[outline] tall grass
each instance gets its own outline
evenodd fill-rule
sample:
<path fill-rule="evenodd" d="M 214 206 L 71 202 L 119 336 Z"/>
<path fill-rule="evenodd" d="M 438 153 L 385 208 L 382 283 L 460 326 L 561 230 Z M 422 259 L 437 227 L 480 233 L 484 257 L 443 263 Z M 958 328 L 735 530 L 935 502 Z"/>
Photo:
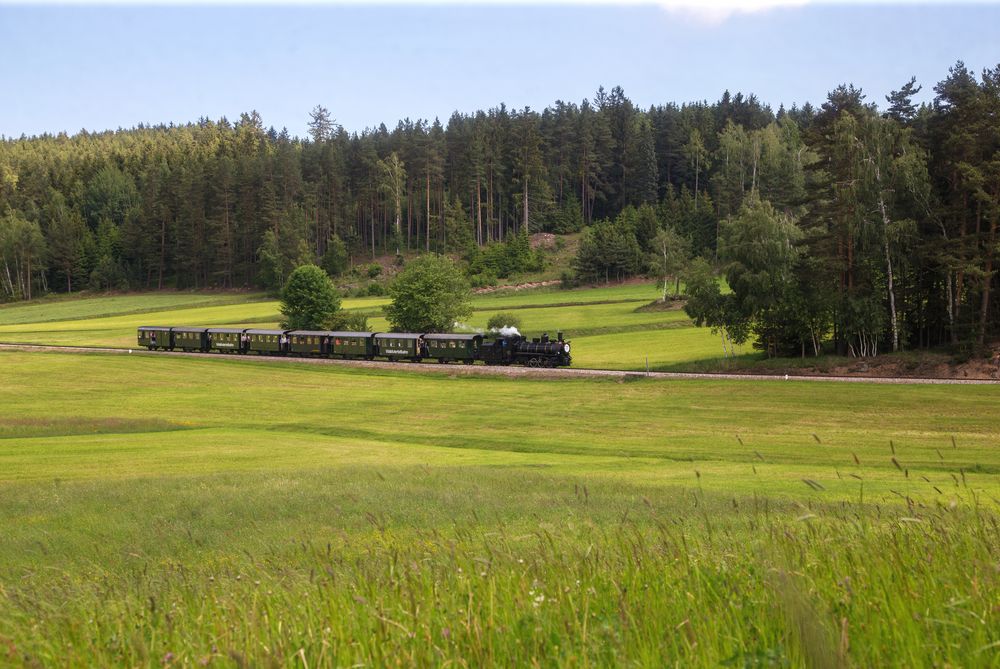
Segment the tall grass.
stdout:
<path fill-rule="evenodd" d="M 1000 666 L 999 428 L 995 416 L 994 387 L 840 386 L 785 382 L 540 381 L 301 366 L 269 366 L 231 360 L 0 353 L 0 664 L 19 666 L 623 666 Z"/>
<path fill-rule="evenodd" d="M 7 551 L 0 614 L 8 661 L 29 665 L 146 666 L 176 665 L 303 666 L 778 666 L 997 666 L 1000 533 L 995 509 L 962 492 L 950 504 L 874 505 L 859 501 L 805 506 L 760 496 L 725 497 L 691 488 L 666 491 L 617 490 L 528 474 L 522 479 L 530 494 L 520 513 L 510 516 L 496 496 L 515 479 L 474 471 L 432 475 L 427 483 L 403 486 L 419 502 L 453 514 L 450 522 L 426 524 L 427 508 L 412 516 L 377 503 L 380 494 L 346 482 L 345 493 L 290 481 L 296 491 L 270 500 L 300 509 L 323 500 L 342 522 L 312 525 L 291 520 L 292 532 L 276 531 L 282 510 L 267 510 L 267 501 L 250 502 L 264 516 L 258 520 L 227 507 L 199 510 L 200 493 L 185 495 L 175 482 L 147 481 L 141 494 L 118 489 L 114 494 L 178 507 L 165 528 L 111 519 L 111 526 L 73 555 L 61 554 L 48 536 L 38 535 L 33 558 L 12 569 Z M 442 508 L 442 483 L 491 500 L 482 506 Z M 86 506 L 107 493 L 63 488 L 64 504 Z M 385 479 L 421 477 L 419 470 L 385 468 Z M 226 509 L 245 525 L 227 525 L 216 516 Z"/>

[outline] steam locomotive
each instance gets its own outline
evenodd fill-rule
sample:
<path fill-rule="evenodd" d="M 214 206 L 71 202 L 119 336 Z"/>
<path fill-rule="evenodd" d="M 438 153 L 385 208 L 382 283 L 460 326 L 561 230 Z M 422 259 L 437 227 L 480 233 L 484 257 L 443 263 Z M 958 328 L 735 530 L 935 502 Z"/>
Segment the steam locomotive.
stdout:
<path fill-rule="evenodd" d="M 435 360 L 440 363 L 456 362 L 470 365 L 480 360 L 487 365 L 521 365 L 531 367 L 561 367 L 571 365 L 570 344 L 560 331 L 553 340 L 547 334 L 530 339 L 518 333 L 474 334 L 442 333 L 399 333 L 219 328 L 180 326 L 143 326 L 138 329 L 137 341 L 140 347 L 155 350 L 312 357 L 420 362 L 426 360 Z"/>

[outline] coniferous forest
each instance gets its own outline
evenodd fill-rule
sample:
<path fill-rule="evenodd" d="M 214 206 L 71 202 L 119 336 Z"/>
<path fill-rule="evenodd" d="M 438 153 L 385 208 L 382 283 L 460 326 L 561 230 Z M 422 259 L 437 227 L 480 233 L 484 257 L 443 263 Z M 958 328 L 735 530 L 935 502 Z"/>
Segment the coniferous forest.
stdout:
<path fill-rule="evenodd" d="M 307 138 L 267 127 L 257 112 L 188 124 L 5 139 L 0 144 L 0 300 L 30 299 L 49 292 L 120 289 L 278 288 L 294 267 L 311 261 L 337 274 L 348 254 L 357 260 L 401 252 L 438 251 L 464 258 L 470 273 L 488 279 L 518 270 L 501 262 L 508 250 L 527 249 L 527 234 L 584 232 L 573 269 L 579 281 L 602 281 L 651 272 L 668 246 L 683 247 L 696 320 L 718 328 L 736 342 L 752 337 L 771 352 L 818 353 L 825 340 L 839 353 L 862 354 L 945 345 L 973 350 L 1000 334 L 996 262 L 1000 216 L 1000 66 L 976 74 L 959 61 L 933 89 L 930 103 L 915 104 L 921 85 L 912 80 L 878 101 L 850 85 L 837 85 L 819 105 L 772 109 L 754 96 L 726 93 L 716 102 L 637 108 L 618 86 L 577 104 L 558 101 L 541 111 L 498 107 L 470 114 L 454 113 L 446 122 L 417 119 L 349 134 L 322 105 L 311 110 Z M 713 292 L 705 278 L 721 270 L 733 293 Z"/>

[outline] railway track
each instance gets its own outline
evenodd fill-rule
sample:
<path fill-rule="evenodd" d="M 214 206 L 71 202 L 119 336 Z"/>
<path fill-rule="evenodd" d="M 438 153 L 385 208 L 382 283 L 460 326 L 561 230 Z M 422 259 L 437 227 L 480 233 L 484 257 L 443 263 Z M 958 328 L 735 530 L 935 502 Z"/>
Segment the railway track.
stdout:
<path fill-rule="evenodd" d="M 499 376 L 547 378 L 576 378 L 597 377 L 705 380 L 772 381 L 803 381 L 880 384 L 985 385 L 1000 385 L 1000 379 L 956 379 L 909 377 L 871 377 L 820 375 L 784 375 L 717 373 L 654 372 L 574 368 L 533 368 L 509 366 L 496 366 L 376 361 L 294 357 L 245 355 L 218 353 L 202 353 L 174 351 L 151 351 L 140 349 L 13 343 L 0 343 L 0 350 L 125 355 L 192 357 L 206 359 L 238 359 L 252 362 L 296 364 L 322 364 L 380 369 L 404 370 L 425 373 L 446 373 L 453 376 L 483 374 Z"/>

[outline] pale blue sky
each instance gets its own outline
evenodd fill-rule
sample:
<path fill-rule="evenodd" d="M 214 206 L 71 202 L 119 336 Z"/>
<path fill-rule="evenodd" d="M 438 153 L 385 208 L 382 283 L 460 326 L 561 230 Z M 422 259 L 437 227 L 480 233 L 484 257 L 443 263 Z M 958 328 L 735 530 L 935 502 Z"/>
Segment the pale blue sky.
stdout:
<path fill-rule="evenodd" d="M 932 87 L 958 58 L 977 71 L 1000 64 L 1000 4 L 972 5 L 814 5 L 780 8 L 710 20 L 654 5 L 612 6 L 300 6 L 282 7 L 226 5 L 210 7 L 34 6 L 0 5 L 0 135 L 120 128 L 146 123 L 195 121 L 199 116 L 238 118 L 240 112 L 257 108 L 267 125 L 304 135 L 310 109 L 321 103 L 351 132 L 383 122 L 392 127 L 401 117 L 447 119 L 454 110 L 470 112 L 499 104 L 540 109 L 558 99 L 578 102 L 601 86 L 621 85 L 637 105 L 718 99 L 724 89 L 754 93 L 772 105 L 822 101 L 827 91 L 842 82 L 854 82 L 876 101 L 914 75 L 925 87 L 922 97 L 932 97 Z"/>

